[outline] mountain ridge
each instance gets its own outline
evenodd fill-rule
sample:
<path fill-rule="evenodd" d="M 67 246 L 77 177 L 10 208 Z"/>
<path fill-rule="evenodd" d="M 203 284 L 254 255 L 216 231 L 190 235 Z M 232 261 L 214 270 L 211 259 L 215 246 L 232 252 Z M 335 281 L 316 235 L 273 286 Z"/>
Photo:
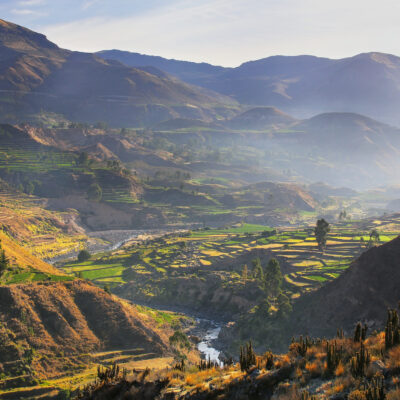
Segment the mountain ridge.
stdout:
<path fill-rule="evenodd" d="M 179 78 L 230 96 L 243 104 L 258 106 L 274 106 L 301 119 L 308 118 L 312 115 L 330 111 L 349 111 L 367 115 L 392 123 L 400 123 L 396 110 L 400 104 L 400 58 L 394 55 L 377 52 L 372 52 L 339 59 L 333 59 L 309 55 L 289 56 L 276 55 L 243 63 L 237 67 L 213 70 L 209 67 L 206 76 L 202 77 L 195 71 L 193 64 L 184 73 L 163 59 L 163 63 L 168 65 L 168 70 Z M 135 56 L 132 60 L 124 51 L 124 55 L 104 51 L 99 53 L 100 57 L 118 59 L 131 65 L 136 62 L 151 64 L 153 58 Z"/>
<path fill-rule="evenodd" d="M 218 114 L 231 113 L 230 107 L 236 105 L 233 100 L 204 88 L 198 88 L 180 81 L 174 77 L 129 67 L 115 60 L 107 61 L 93 54 L 61 49 L 43 35 L 17 25 L 2 20 L 0 26 L 0 58 L 2 62 L 0 69 L 0 89 L 2 93 L 0 104 L 0 115 L 11 121 L 17 121 L 43 110 L 60 114 L 72 120 L 95 121 L 103 120 L 111 124 L 138 126 L 162 121 L 172 117 L 198 117 L 205 120 L 213 120 Z"/>

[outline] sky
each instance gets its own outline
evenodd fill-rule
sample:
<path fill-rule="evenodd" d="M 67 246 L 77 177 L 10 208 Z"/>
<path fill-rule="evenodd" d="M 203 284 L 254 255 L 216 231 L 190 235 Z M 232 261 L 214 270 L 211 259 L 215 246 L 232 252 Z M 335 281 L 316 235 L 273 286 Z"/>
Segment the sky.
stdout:
<path fill-rule="evenodd" d="M 0 0 L 0 18 L 16 23 L 45 34 L 49 39 L 64 48 L 90 52 L 108 49 L 118 49 L 190 61 L 203 62 L 226 66 L 237 66 L 243 62 L 279 54 L 284 55 L 310 54 L 324 57 L 339 58 L 351 56 L 362 52 L 377 51 L 400 55 L 400 1 L 395 0 L 158 0 Z"/>

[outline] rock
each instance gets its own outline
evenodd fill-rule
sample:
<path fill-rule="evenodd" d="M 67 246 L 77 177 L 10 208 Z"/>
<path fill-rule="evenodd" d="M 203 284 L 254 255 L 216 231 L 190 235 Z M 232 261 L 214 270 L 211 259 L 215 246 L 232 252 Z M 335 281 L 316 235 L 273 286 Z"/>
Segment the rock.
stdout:
<path fill-rule="evenodd" d="M 384 364 L 381 360 L 372 361 L 368 368 L 368 375 L 370 375 L 372 376 L 378 373 L 380 373 L 383 375 L 386 373 L 387 369 Z"/>
<path fill-rule="evenodd" d="M 258 369 L 256 369 L 252 371 L 250 375 L 251 378 L 255 378 L 259 376 L 260 374 L 260 370 Z"/>

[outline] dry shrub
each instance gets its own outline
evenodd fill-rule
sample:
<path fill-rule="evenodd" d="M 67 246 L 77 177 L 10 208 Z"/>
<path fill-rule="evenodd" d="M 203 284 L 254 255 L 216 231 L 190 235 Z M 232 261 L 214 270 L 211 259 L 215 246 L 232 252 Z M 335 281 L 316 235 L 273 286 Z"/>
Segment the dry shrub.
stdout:
<path fill-rule="evenodd" d="M 278 387 L 274 394 L 272 398 L 272 400 L 301 400 L 301 392 L 299 389 L 297 385 L 295 385 L 287 383 L 281 383 Z"/>
<path fill-rule="evenodd" d="M 337 376 L 338 377 L 343 375 L 345 371 L 345 369 L 342 363 L 343 362 L 339 362 L 339 363 L 335 371 L 335 376 Z"/>
<path fill-rule="evenodd" d="M 302 377 L 303 373 L 301 368 L 296 368 L 295 372 L 295 376 L 298 380 L 299 379 Z"/>
<path fill-rule="evenodd" d="M 366 396 L 364 391 L 356 390 L 352 392 L 351 392 L 348 397 L 348 400 L 366 400 Z"/>
<path fill-rule="evenodd" d="M 387 393 L 386 398 L 386 400 L 399 400 L 400 398 L 400 388 L 397 388 Z"/>
<path fill-rule="evenodd" d="M 313 377 L 321 376 L 323 372 L 323 368 L 321 363 L 317 361 L 312 361 L 314 362 L 307 362 L 305 368 L 310 374 Z"/>
<path fill-rule="evenodd" d="M 337 384 L 336 382 L 333 388 L 334 393 L 342 393 L 345 389 L 344 383 L 342 382 L 338 382 Z"/>
<path fill-rule="evenodd" d="M 291 363 L 289 356 L 287 354 L 282 357 L 275 361 L 274 367 L 278 369 L 288 365 Z"/>
<path fill-rule="evenodd" d="M 350 390 L 350 388 L 354 387 L 355 382 L 354 378 L 350 375 L 346 375 L 338 378 L 332 382 L 332 388 L 328 392 L 332 395 Z"/>
<path fill-rule="evenodd" d="M 389 351 L 389 358 L 388 363 L 391 368 L 399 368 L 400 366 L 400 346 L 396 346 Z"/>
<path fill-rule="evenodd" d="M 207 379 L 212 378 L 218 375 L 219 371 L 218 372 L 216 368 L 212 368 L 210 369 L 201 371 L 194 373 L 193 373 L 186 375 L 185 379 L 185 383 L 190 386 L 195 386 L 201 384 L 207 380 Z"/>
<path fill-rule="evenodd" d="M 306 357 L 307 359 L 311 359 L 315 358 L 319 350 L 316 346 L 311 346 L 313 347 L 309 347 L 306 352 Z"/>

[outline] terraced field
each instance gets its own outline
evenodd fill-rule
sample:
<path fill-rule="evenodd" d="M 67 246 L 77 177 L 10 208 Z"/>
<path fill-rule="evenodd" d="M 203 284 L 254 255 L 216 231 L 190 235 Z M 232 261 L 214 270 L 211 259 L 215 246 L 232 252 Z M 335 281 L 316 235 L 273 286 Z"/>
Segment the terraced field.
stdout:
<path fill-rule="evenodd" d="M 35 255 L 43 259 L 47 259 L 62 254 L 77 250 L 85 245 L 89 239 L 85 234 L 71 225 L 70 222 L 74 220 L 75 216 L 73 212 L 68 212 L 62 213 L 49 211 L 43 208 L 43 202 L 35 197 L 11 190 L 8 186 L 0 181 L 0 219 L 2 227 L 2 231 L 13 238 L 21 245 L 30 251 Z"/>
<path fill-rule="evenodd" d="M 369 239 L 369 233 L 376 228 L 380 234 L 380 243 L 391 240 L 400 233 L 400 214 L 374 219 L 344 222 L 333 224 L 328 237 L 327 248 L 324 252 L 319 251 L 312 227 L 307 226 L 300 229 L 291 228 L 275 230 L 265 226 L 244 224 L 222 229 L 199 230 L 178 235 L 171 235 L 144 243 L 129 243 L 117 251 L 101 254 L 84 263 L 71 262 L 63 266 L 64 271 L 93 281 L 101 286 L 108 285 L 112 288 L 131 282 L 149 298 L 157 294 L 156 288 L 161 285 L 168 285 L 168 281 L 177 277 L 188 278 L 205 274 L 218 276 L 222 281 L 221 285 L 242 286 L 241 268 L 244 263 L 249 265 L 250 272 L 247 280 L 251 282 L 251 259 L 260 254 L 269 257 L 275 257 L 280 261 L 285 281 L 284 288 L 287 294 L 294 298 L 338 277 L 349 265 L 352 260 L 366 249 Z"/>

